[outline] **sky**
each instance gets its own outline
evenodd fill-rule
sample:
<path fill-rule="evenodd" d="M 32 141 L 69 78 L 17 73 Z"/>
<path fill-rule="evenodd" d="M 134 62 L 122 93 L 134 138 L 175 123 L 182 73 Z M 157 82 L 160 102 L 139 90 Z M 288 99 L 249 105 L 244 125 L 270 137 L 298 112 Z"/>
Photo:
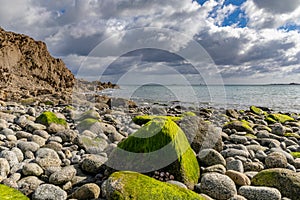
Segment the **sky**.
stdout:
<path fill-rule="evenodd" d="M 247 84 L 281 83 L 300 82 L 300 0 L 170 0 L 166 1 L 156 0 L 16 0 L 0 0 L 0 26 L 7 30 L 25 34 L 46 43 L 51 54 L 62 59 L 70 70 L 78 77 L 82 77 L 91 80 L 99 80 L 129 83 L 142 82 L 146 83 L 157 82 L 174 84 L 187 82 L 195 84 L 203 83 Z"/>

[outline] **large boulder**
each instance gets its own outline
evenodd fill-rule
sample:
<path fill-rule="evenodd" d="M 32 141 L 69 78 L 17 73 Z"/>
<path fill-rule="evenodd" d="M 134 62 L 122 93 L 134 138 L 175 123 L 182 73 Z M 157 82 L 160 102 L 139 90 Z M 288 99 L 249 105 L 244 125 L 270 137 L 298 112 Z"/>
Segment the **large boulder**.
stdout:
<path fill-rule="evenodd" d="M 173 184 L 161 182 L 149 177 L 135 172 L 124 171 L 122 172 L 116 172 L 111 175 L 108 179 L 105 188 L 106 198 L 110 200 L 115 199 L 134 199 L 161 200 L 165 199 L 166 200 L 170 199 L 183 200 L 202 200 L 206 199 L 199 194 L 192 191 L 178 186 Z"/>
<path fill-rule="evenodd" d="M 181 119 L 176 121 L 177 123 L 186 135 L 188 140 L 191 145 L 192 149 L 198 154 L 200 150 L 212 148 L 219 152 L 223 149 L 221 134 L 221 129 L 219 129 L 214 126 L 213 125 L 206 122 L 199 117 L 195 116 L 186 116 Z"/>
<path fill-rule="evenodd" d="M 192 189 L 198 181 L 200 174 L 200 169 L 195 154 L 191 148 L 184 133 L 177 124 L 168 118 L 154 118 L 137 131 L 118 144 L 118 148 L 110 154 L 110 156 L 107 165 L 118 170 L 125 170 L 141 172 L 151 172 L 163 168 L 173 174 L 177 180 L 182 182 Z"/>
<path fill-rule="evenodd" d="M 273 168 L 275 169 L 270 169 L 264 170 L 255 175 L 251 181 L 252 185 L 261 186 L 275 187 L 276 188 L 280 191 L 283 196 L 290 198 L 293 200 L 295 200 L 299 199 L 300 189 L 300 174 L 287 169 L 279 168 Z"/>

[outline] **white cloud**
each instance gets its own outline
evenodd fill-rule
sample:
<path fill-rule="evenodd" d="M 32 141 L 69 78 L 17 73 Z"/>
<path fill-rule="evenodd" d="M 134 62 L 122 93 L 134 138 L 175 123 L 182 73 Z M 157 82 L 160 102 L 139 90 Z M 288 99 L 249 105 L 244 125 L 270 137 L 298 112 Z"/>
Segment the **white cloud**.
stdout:
<path fill-rule="evenodd" d="M 0 25 L 6 29 L 24 33 L 47 43 L 49 49 L 52 54 L 63 58 L 69 68 L 76 71 L 85 57 L 96 47 L 92 59 L 85 63 L 88 71 L 92 72 L 96 65 L 105 65 L 108 61 L 132 50 L 145 47 L 155 47 L 175 53 L 192 45 L 191 39 L 193 38 L 200 42 L 214 60 L 218 66 L 218 70 L 222 73 L 227 80 L 240 81 L 236 76 L 252 79 L 268 80 L 267 74 L 279 77 L 281 73 L 291 77 L 291 72 L 298 72 L 300 59 L 300 33 L 296 31 L 288 31 L 278 30 L 279 27 L 292 24 L 300 25 L 300 0 L 248 0 L 240 7 L 245 13 L 248 20 L 247 27 L 243 28 L 232 26 L 221 27 L 224 19 L 231 15 L 238 7 L 231 4 L 224 6 L 224 1 L 210 0 L 206 2 L 201 6 L 196 1 L 184 0 L 173 0 L 167 1 L 153 0 L 149 1 L 145 0 L 68 0 L 64 1 L 56 0 L 47 1 L 31 0 L 2 0 L 0 10 Z M 184 52 L 192 57 L 209 60 L 203 52 L 195 51 L 191 48 Z M 148 60 L 147 70 L 159 69 L 159 64 Z M 129 58 L 121 58 L 124 63 L 135 63 Z M 179 64 L 175 62 L 168 62 L 172 66 Z M 149 33 L 150 27 L 156 27 Z M 138 60 L 133 55 L 133 60 Z"/>

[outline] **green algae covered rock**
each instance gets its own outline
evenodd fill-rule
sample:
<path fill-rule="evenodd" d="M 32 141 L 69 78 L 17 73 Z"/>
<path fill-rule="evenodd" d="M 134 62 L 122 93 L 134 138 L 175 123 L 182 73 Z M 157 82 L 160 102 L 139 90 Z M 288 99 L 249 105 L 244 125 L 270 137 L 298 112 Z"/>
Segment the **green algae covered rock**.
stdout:
<path fill-rule="evenodd" d="M 28 200 L 30 199 L 23 194 L 17 190 L 9 187 L 5 185 L 1 184 L 0 185 L 0 199 L 3 200 Z"/>
<path fill-rule="evenodd" d="M 135 172 L 123 171 L 113 173 L 113 174 L 108 178 L 105 189 L 107 193 L 107 199 L 110 200 L 172 200 L 204 200 L 205 198 L 198 194 L 190 190 L 185 189 L 173 184 L 165 183 Z"/>
<path fill-rule="evenodd" d="M 255 106 L 251 106 L 250 108 L 251 112 L 253 112 L 255 114 L 259 115 L 263 115 L 264 113 L 265 112 L 261 109 Z"/>
<path fill-rule="evenodd" d="M 296 133 L 285 133 L 284 136 L 287 137 L 296 137 L 294 138 L 300 139 L 300 135 Z"/>
<path fill-rule="evenodd" d="M 100 121 L 96 119 L 92 118 L 87 118 L 81 121 L 80 122 L 76 127 L 79 132 L 80 133 L 81 133 L 85 130 L 88 130 L 96 134 L 99 134 L 103 132 L 101 128 Z"/>
<path fill-rule="evenodd" d="M 238 131 L 245 132 L 252 134 L 254 134 L 254 130 L 252 128 L 252 124 L 244 120 L 238 121 L 240 120 L 233 120 L 233 121 L 226 123 L 223 127 L 223 129 L 228 129 L 226 128 L 233 129 L 234 129 Z"/>
<path fill-rule="evenodd" d="M 269 116 L 265 119 L 269 122 L 269 121 L 273 122 L 272 121 L 283 123 L 291 121 L 295 121 L 295 119 L 287 115 L 276 113 L 274 114 L 267 115 Z"/>
<path fill-rule="evenodd" d="M 156 118 L 164 119 L 165 120 L 169 119 L 173 121 L 176 121 L 181 119 L 182 117 L 166 116 L 161 116 L 149 115 L 145 115 L 143 116 L 137 116 L 133 118 L 133 122 L 139 125 L 141 125 L 145 124 L 150 121 Z"/>
<path fill-rule="evenodd" d="M 48 127 L 51 126 L 49 125 L 53 123 L 55 124 L 62 125 L 66 127 L 67 127 L 67 121 L 66 123 L 65 119 L 59 118 L 52 112 L 48 111 L 44 111 L 46 112 L 43 112 L 40 116 L 36 118 L 36 123 L 39 123 L 44 125 Z"/>
<path fill-rule="evenodd" d="M 135 171 L 144 173 L 153 171 L 164 168 L 174 175 L 176 179 L 186 184 L 189 188 L 193 188 L 198 181 L 200 174 L 200 169 L 195 154 L 191 148 L 185 135 L 181 129 L 171 118 L 154 118 L 143 126 L 136 132 L 131 135 L 125 140 L 119 143 L 117 149 L 111 153 L 107 165 L 117 170 Z"/>
<path fill-rule="evenodd" d="M 300 152 L 291 152 L 290 154 L 295 158 L 300 158 Z"/>
<path fill-rule="evenodd" d="M 300 174 L 287 169 L 281 168 L 272 168 L 274 169 L 269 169 L 261 171 L 256 175 L 255 175 L 251 181 L 252 185 L 261 186 L 275 187 L 276 188 L 280 191 L 283 196 L 290 198 L 293 200 L 297 200 L 299 199 L 300 189 Z"/>
<path fill-rule="evenodd" d="M 99 120 L 101 118 L 99 113 L 97 111 L 93 110 L 89 110 L 83 113 L 81 113 L 76 116 L 75 115 L 75 120 L 77 121 L 81 121 L 87 119 L 94 119 Z"/>

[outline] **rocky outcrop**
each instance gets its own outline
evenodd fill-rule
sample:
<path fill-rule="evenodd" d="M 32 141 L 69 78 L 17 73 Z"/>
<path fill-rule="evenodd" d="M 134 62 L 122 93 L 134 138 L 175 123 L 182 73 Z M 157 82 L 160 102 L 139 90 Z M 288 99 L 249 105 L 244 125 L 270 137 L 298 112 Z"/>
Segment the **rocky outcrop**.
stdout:
<path fill-rule="evenodd" d="M 60 59 L 53 58 L 48 51 L 45 43 L 40 41 L 36 41 L 28 36 L 6 31 L 0 27 L 0 99 L 6 101 L 17 101 L 21 99 L 28 98 L 46 96 L 53 97 L 56 99 L 66 99 L 68 95 L 70 96 L 75 80 L 74 75 L 67 68 L 62 60 Z"/>

